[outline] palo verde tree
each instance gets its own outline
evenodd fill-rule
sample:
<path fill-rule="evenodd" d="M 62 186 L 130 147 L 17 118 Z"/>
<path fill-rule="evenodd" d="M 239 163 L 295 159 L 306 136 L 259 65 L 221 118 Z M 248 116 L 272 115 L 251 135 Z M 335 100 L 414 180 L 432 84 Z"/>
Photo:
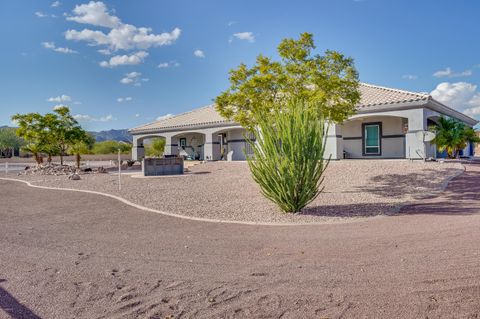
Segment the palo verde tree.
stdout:
<path fill-rule="evenodd" d="M 329 162 L 324 160 L 326 130 L 331 122 L 342 122 L 355 112 L 355 107 L 360 99 L 358 76 L 353 60 L 336 51 L 327 50 L 324 55 L 312 54 L 315 47 L 312 34 L 302 33 L 299 39 L 284 39 L 277 48 L 281 58 L 278 62 L 262 55 L 258 56 L 255 65 L 250 68 L 243 63 L 236 69 L 230 71 L 230 87 L 216 98 L 216 109 L 224 117 L 239 123 L 253 134 L 254 138 L 246 138 L 255 154 L 248 161 L 252 175 L 266 197 L 274 202 L 285 212 L 298 212 L 319 195 L 323 172 Z"/>
<path fill-rule="evenodd" d="M 448 158 L 457 158 L 459 154 L 460 150 L 464 149 L 467 145 L 467 143 L 480 143 L 480 138 L 475 133 L 474 129 L 457 120 L 452 118 L 440 117 L 437 125 L 430 127 L 430 130 L 437 134 L 431 143 L 436 145 L 440 152 L 446 151 Z"/>
<path fill-rule="evenodd" d="M 264 113 L 266 108 L 280 108 L 292 98 L 305 100 L 307 107 L 314 107 L 320 117 L 328 121 L 342 122 L 355 112 L 355 105 L 360 101 L 358 74 L 355 68 L 353 59 L 335 51 L 327 50 L 324 55 L 315 55 L 311 52 L 315 49 L 313 35 L 309 33 L 303 33 L 298 40 L 292 39 L 284 39 L 278 47 L 278 53 L 281 58 L 278 62 L 262 55 L 258 55 L 255 66 L 249 68 L 243 63 L 236 69 L 230 71 L 230 87 L 215 99 L 217 111 L 226 118 L 236 121 L 251 131 L 255 125 L 256 114 Z"/>

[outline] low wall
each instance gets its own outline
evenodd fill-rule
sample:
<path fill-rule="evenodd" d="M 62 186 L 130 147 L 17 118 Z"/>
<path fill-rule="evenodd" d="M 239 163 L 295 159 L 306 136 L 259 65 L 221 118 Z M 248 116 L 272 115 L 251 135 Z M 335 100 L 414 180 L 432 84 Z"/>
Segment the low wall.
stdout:
<path fill-rule="evenodd" d="M 178 175 L 183 174 L 184 170 L 184 162 L 183 158 L 179 157 L 170 157 L 168 158 L 146 158 L 142 160 L 142 172 L 144 176 L 149 176 L 172 175 Z"/>

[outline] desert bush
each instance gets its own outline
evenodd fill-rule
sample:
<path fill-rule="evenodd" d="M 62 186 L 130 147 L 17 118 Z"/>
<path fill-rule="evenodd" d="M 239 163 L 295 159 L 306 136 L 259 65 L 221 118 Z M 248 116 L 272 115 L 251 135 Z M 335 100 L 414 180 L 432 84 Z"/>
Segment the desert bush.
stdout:
<path fill-rule="evenodd" d="M 118 153 L 119 148 L 122 154 L 126 154 L 130 153 L 131 149 L 131 145 L 128 143 L 111 140 L 106 140 L 108 141 L 98 142 L 93 145 L 93 150 L 92 150 L 94 154 L 113 154 Z"/>
<path fill-rule="evenodd" d="M 286 105 L 279 107 L 265 107 L 269 114 L 257 114 L 255 120 L 257 125 L 254 129 L 255 140 L 245 137 L 253 150 L 253 157 L 248 158 L 248 163 L 254 179 L 260 187 L 263 194 L 269 199 L 278 205 L 284 212 L 293 213 L 298 212 L 309 203 L 316 198 L 321 191 L 320 187 L 323 181 L 323 174 L 330 160 L 324 160 L 326 130 L 323 118 L 318 113 L 318 108 L 314 107 L 304 100 L 290 100 Z"/>
<path fill-rule="evenodd" d="M 164 138 L 154 138 L 150 144 L 146 144 L 145 147 L 145 154 L 148 156 L 154 156 L 159 157 L 163 155 L 165 147 L 166 141 Z"/>

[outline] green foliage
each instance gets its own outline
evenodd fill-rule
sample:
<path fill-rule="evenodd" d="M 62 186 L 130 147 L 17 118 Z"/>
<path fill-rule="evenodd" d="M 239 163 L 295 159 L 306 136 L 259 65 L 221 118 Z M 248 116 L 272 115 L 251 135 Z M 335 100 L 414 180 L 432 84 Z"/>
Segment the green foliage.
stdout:
<path fill-rule="evenodd" d="M 323 180 L 322 175 L 328 164 L 324 159 L 325 139 L 326 133 L 325 120 L 320 117 L 314 106 L 307 102 L 298 99 L 291 100 L 281 108 L 273 107 L 268 116 L 258 115 L 254 118 L 257 124 L 254 130 L 254 134 L 257 138 L 256 142 L 246 138 L 253 149 L 254 157 L 247 160 L 254 179 L 259 185 L 264 195 L 279 206 L 285 212 L 296 213 L 317 197 L 321 190 L 319 188 Z"/>
<path fill-rule="evenodd" d="M 455 119 L 450 118 L 440 117 L 437 125 L 430 128 L 436 135 L 431 144 L 435 144 L 440 152 L 446 151 L 448 158 L 456 158 L 461 150 L 466 147 L 468 142 L 475 143 L 480 142 L 480 138 L 476 136 L 474 129 Z"/>
<path fill-rule="evenodd" d="M 242 63 L 236 70 L 230 70 L 230 87 L 216 98 L 217 110 L 222 116 L 235 121 L 248 129 L 253 130 L 257 113 L 264 113 L 266 107 L 282 108 L 291 98 L 299 98 L 307 101 L 309 106 L 315 107 L 319 117 L 336 122 L 342 122 L 355 112 L 355 105 L 360 101 L 360 95 L 358 91 L 358 74 L 355 68 L 353 59 L 349 58 L 338 52 L 327 50 L 324 55 L 313 55 L 312 51 L 315 47 L 312 34 L 303 33 L 298 40 L 290 39 L 284 39 L 278 47 L 278 52 L 281 58 L 281 62 L 274 62 L 269 58 L 262 55 L 258 56 L 256 63 L 251 69 Z"/>
<path fill-rule="evenodd" d="M 15 134 L 16 129 L 12 128 L 1 128 L 0 131 L 0 153 L 2 153 L 6 156 L 13 156 L 13 151 L 14 149 L 18 149 L 24 145 L 25 143 L 23 139 L 19 137 Z"/>
<path fill-rule="evenodd" d="M 20 127 L 16 130 L 17 135 L 25 139 L 30 144 L 29 148 L 38 152 L 34 154 L 35 158 L 39 158 L 39 153 L 43 152 L 48 154 L 50 160 L 52 155 L 60 155 L 61 164 L 63 165 L 63 155 L 65 155 L 69 147 L 77 143 L 83 142 L 87 142 L 87 134 L 73 117 L 70 113 L 68 106 L 55 107 L 54 113 L 48 113 L 42 116 L 38 113 L 17 114 L 12 117 L 12 120 L 17 122 Z"/>
<path fill-rule="evenodd" d="M 131 149 L 131 145 L 127 143 L 123 142 L 120 142 L 112 140 L 106 140 L 108 141 L 99 142 L 95 143 L 92 150 L 94 154 L 114 154 L 118 153 L 119 148 L 122 154 L 126 154 L 130 153 Z"/>
<path fill-rule="evenodd" d="M 76 143 L 69 146 L 68 150 L 70 154 L 74 154 L 75 155 L 76 163 L 77 168 L 80 169 L 81 159 L 81 155 L 83 154 L 87 154 L 91 153 L 92 148 L 95 142 L 95 141 L 94 137 L 89 134 L 85 132 L 83 136 L 79 136 Z"/>
<path fill-rule="evenodd" d="M 166 142 L 164 138 L 154 138 L 150 144 L 145 145 L 145 153 L 148 157 L 149 156 L 159 157 L 163 155 L 165 148 L 165 144 Z"/>

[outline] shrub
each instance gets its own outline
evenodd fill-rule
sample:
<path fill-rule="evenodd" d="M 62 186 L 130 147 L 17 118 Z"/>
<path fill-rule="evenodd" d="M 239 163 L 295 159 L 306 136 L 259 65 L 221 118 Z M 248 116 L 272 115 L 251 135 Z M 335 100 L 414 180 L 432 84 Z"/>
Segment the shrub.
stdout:
<path fill-rule="evenodd" d="M 128 143 L 111 140 L 106 140 L 108 141 L 99 142 L 95 143 L 93 147 L 93 153 L 96 154 L 113 154 L 118 153 L 119 148 L 120 149 L 122 154 L 128 154 L 131 150 L 131 145 Z"/>
<path fill-rule="evenodd" d="M 148 156 L 152 156 L 159 157 L 163 155 L 165 147 L 166 141 L 164 138 L 154 138 L 150 144 L 145 145 L 145 154 Z"/>
<path fill-rule="evenodd" d="M 269 199 L 278 205 L 284 212 L 293 213 L 298 212 L 309 203 L 316 198 L 321 191 L 320 186 L 323 181 L 323 174 L 329 162 L 324 160 L 325 138 L 326 132 L 323 118 L 318 113 L 318 109 L 301 100 L 290 100 L 285 107 L 265 108 L 271 110 L 269 114 L 257 115 L 257 125 L 254 129 L 255 141 L 246 137 L 253 150 L 253 157 L 248 158 L 248 163 L 254 179 L 260 187 L 263 194 Z"/>

